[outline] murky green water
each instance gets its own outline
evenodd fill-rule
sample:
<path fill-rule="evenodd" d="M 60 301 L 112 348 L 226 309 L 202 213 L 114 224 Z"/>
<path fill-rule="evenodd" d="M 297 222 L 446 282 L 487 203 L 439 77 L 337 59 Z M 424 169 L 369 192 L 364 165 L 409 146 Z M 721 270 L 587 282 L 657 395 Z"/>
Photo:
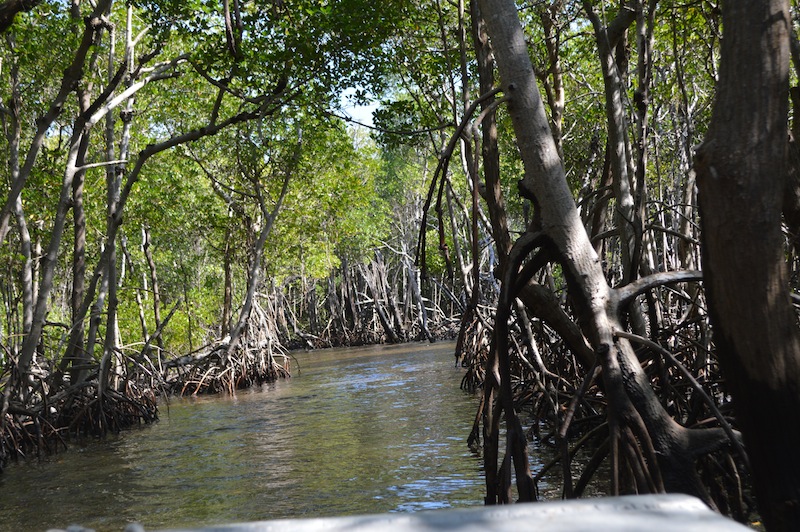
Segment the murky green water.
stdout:
<path fill-rule="evenodd" d="M 0 477 L 0 530 L 42 530 L 77 523 L 100 530 L 121 530 L 127 522 L 138 521 L 148 528 L 186 527 L 237 521 L 417 510 L 482 504 L 484 488 L 479 459 L 470 453 L 465 444 L 477 406 L 477 398 L 458 389 L 463 370 L 453 367 L 453 343 L 438 343 L 323 351 L 296 354 L 300 367 L 291 379 L 235 396 L 172 400 L 168 408 L 162 406 L 161 421 L 153 426 L 80 448 L 76 446 L 44 463 L 12 465 Z"/>

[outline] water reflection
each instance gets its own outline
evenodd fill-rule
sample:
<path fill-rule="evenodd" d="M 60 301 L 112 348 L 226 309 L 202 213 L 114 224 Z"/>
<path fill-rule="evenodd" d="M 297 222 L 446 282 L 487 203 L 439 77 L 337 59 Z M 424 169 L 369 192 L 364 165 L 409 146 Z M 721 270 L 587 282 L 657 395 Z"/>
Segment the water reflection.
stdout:
<path fill-rule="evenodd" d="M 232 397 L 173 400 L 156 426 L 69 451 L 43 463 L 12 466 L 0 478 L 4 530 L 42 530 L 75 522 L 100 530 L 121 529 L 127 521 L 139 521 L 149 528 L 195 526 L 234 521 L 417 510 L 482 504 L 484 489 L 479 460 L 468 452 L 465 442 L 476 410 L 476 398 L 458 390 L 462 372 L 452 365 L 453 344 L 441 343 L 326 351 L 297 354 L 298 369 L 292 379 Z"/>

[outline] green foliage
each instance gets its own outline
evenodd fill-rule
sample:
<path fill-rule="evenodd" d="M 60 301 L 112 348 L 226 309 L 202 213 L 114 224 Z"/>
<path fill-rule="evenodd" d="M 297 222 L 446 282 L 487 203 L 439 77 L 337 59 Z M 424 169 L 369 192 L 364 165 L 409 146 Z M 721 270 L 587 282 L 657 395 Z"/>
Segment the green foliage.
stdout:
<path fill-rule="evenodd" d="M 379 128 L 375 136 L 380 145 L 390 150 L 406 146 L 422 146 L 427 140 L 426 135 L 421 132 L 424 128 L 423 112 L 417 103 L 409 97 L 392 100 L 385 100 L 374 112 L 374 124 Z"/>
<path fill-rule="evenodd" d="M 449 276 L 450 272 L 447 271 L 447 267 L 443 250 L 440 247 L 439 234 L 437 229 L 428 229 L 426 232 L 426 268 L 428 274 L 441 279 Z M 452 236 L 448 233 L 445 239 L 445 243 L 448 249 L 452 252 L 453 246 Z"/>
<path fill-rule="evenodd" d="M 366 85 L 377 81 L 386 59 L 382 45 L 403 15 L 402 2 L 383 2 L 378 4 L 361 0 L 295 0 L 239 2 L 240 9 L 231 13 L 231 27 L 227 28 L 220 4 L 215 0 L 197 0 L 189 2 L 169 0 L 137 0 L 133 4 L 141 8 L 158 32 L 160 39 L 175 38 L 191 43 L 190 57 L 209 75 L 218 79 L 227 79 L 232 92 L 247 96 L 265 92 L 283 81 L 294 87 L 296 103 L 317 105 L 321 96 L 328 103 L 333 103 L 343 89 L 359 84 Z"/>
<path fill-rule="evenodd" d="M 273 237 L 268 244 L 270 248 L 271 270 L 282 276 L 296 273 L 299 264 L 310 277 L 325 278 L 331 268 L 338 266 L 340 258 L 346 258 L 352 262 L 360 261 L 385 236 L 386 222 L 386 206 L 378 197 L 375 182 L 378 163 L 373 152 L 365 148 L 356 152 L 350 135 L 340 123 L 321 123 L 303 131 L 303 154 L 295 171 L 283 209 L 279 214 Z"/>
<path fill-rule="evenodd" d="M 225 257 L 232 258 L 235 302 L 242 299 L 254 238 L 275 206 L 287 173 L 288 190 L 267 243 L 264 270 L 278 280 L 300 273 L 321 280 L 344 259 L 353 264 L 372 256 L 374 247 L 385 245 L 403 254 L 414 253 L 423 215 L 422 206 L 434 169 L 467 101 L 478 95 L 467 11 L 462 43 L 458 3 L 439 2 L 340 0 L 241 0 L 228 28 L 218 0 L 135 0 L 115 4 L 108 16 L 117 28 L 112 70 L 122 63 L 126 10 L 132 5 L 133 35 L 139 37 L 131 66 L 139 77 L 123 80 L 120 89 L 163 66 L 165 72 L 136 93 L 127 164 L 119 166 L 123 179 L 144 147 L 247 111 L 263 110 L 258 118 L 205 139 L 162 153 L 147 162 L 125 209 L 123 232 L 131 258 L 120 291 L 120 325 L 124 339 L 141 337 L 135 290 L 144 290 L 149 271 L 141 249 L 143 225 L 149 228 L 162 298 L 162 315 L 181 302 L 166 335 L 176 352 L 187 348 L 190 320 L 195 347 L 220 327 Z M 719 20 L 709 5 L 660 3 L 654 38 L 654 76 L 650 112 L 652 154 L 647 167 L 648 182 L 681 183 L 687 163 L 684 151 L 704 133 L 713 93 Z M 0 93 L 11 96 L 17 75 L 22 158 L 35 129 L 36 119 L 46 113 L 77 47 L 91 4 L 81 3 L 81 17 L 71 17 L 66 3 L 47 1 L 29 13 L 20 14 L 0 49 Z M 580 2 L 564 2 L 556 17 L 566 101 L 564 118 L 564 164 L 576 196 L 587 181 L 597 180 L 606 135 L 603 84 L 594 39 Z M 47 246 L 78 106 L 73 93 L 51 127 L 21 197 L 33 241 Z M 497 113 L 500 140 L 502 185 L 511 231 L 522 231 L 530 214 L 515 188 L 523 172 L 507 115 L 502 106 Z M 107 239 L 106 167 L 87 169 L 83 197 L 87 220 L 87 261 L 90 274 Z M 362 102 L 375 97 L 381 102 L 374 119 L 379 131 L 368 138 L 362 130 L 350 130 L 327 114 L 339 106 L 341 93 L 349 87 Z M 99 32 L 77 87 L 96 97 L 107 85 L 111 47 L 107 32 Z M 544 80 L 551 80 L 539 5 L 520 6 L 533 58 Z M 72 236 L 68 227 L 62 243 L 52 317 L 68 322 Z M 468 209 L 469 197 L 460 142 L 452 156 L 448 177 L 456 195 Z M 20 258 L 12 231 L 3 280 L 11 287 L 7 301 L 19 301 Z M 427 227 L 428 270 L 444 274 L 437 233 Z M 100 123 L 92 131 L 87 162 L 103 163 L 107 148 Z M 3 184 L 10 184 L 8 138 L 1 138 Z M 628 112 L 635 97 L 635 72 L 626 76 Z M 118 152 L 123 128 L 116 108 L 113 147 Z M 6 97 L 0 112 L 6 132 L 12 123 Z M 629 65 L 635 65 L 637 49 L 632 38 L 626 48 Z M 149 332 L 154 330 L 149 299 L 144 301 Z M 619 6 L 598 4 L 610 18 Z M 450 227 L 445 222 L 448 246 L 455 249 Z M 630 120 L 630 136 L 635 140 L 635 122 Z"/>

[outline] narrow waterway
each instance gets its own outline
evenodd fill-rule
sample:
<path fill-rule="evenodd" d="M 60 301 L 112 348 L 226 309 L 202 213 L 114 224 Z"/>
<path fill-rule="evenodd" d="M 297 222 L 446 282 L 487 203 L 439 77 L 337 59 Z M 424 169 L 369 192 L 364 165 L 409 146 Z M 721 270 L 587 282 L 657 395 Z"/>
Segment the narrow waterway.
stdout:
<path fill-rule="evenodd" d="M 70 450 L 43 462 L 12 465 L 0 477 L 0 530 L 44 530 L 76 523 L 99 530 L 119 530 L 134 520 L 149 529 L 206 525 L 238 521 L 432 509 L 482 504 L 484 489 L 480 460 L 468 451 L 466 442 L 477 406 L 477 398 L 458 389 L 463 370 L 453 367 L 453 343 L 441 343 L 328 350 L 294 354 L 293 378 L 231 397 L 209 397 L 175 400 L 161 407 L 161 421 L 150 427 Z"/>

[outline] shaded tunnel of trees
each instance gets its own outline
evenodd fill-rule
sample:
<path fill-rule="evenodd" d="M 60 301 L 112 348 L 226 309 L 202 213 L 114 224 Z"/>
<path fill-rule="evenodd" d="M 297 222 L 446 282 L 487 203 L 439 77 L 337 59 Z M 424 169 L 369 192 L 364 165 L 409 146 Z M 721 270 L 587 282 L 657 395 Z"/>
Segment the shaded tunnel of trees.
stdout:
<path fill-rule="evenodd" d="M 462 386 L 482 399 L 468 443 L 485 460 L 486 504 L 538 500 L 537 479 L 554 468 L 562 472 L 564 498 L 581 497 L 591 485 L 608 494 L 678 492 L 695 495 L 717 510 L 745 523 L 760 518 L 771 531 L 800 527 L 800 340 L 797 323 L 800 216 L 796 106 L 800 98 L 797 5 L 784 1 L 755 2 L 432 0 L 214 0 L 56 1 L 0 2 L 0 104 L 3 202 L 0 214 L 0 391 L 0 463 L 57 451 L 69 438 L 94 436 L 157 420 L 160 395 L 226 392 L 290 376 L 290 349 L 455 339 L 455 361 L 466 369 Z M 552 449 L 544 471 L 531 472 L 528 451 L 532 438 Z M 359 124 L 351 108 L 368 105 L 373 121 Z"/>

